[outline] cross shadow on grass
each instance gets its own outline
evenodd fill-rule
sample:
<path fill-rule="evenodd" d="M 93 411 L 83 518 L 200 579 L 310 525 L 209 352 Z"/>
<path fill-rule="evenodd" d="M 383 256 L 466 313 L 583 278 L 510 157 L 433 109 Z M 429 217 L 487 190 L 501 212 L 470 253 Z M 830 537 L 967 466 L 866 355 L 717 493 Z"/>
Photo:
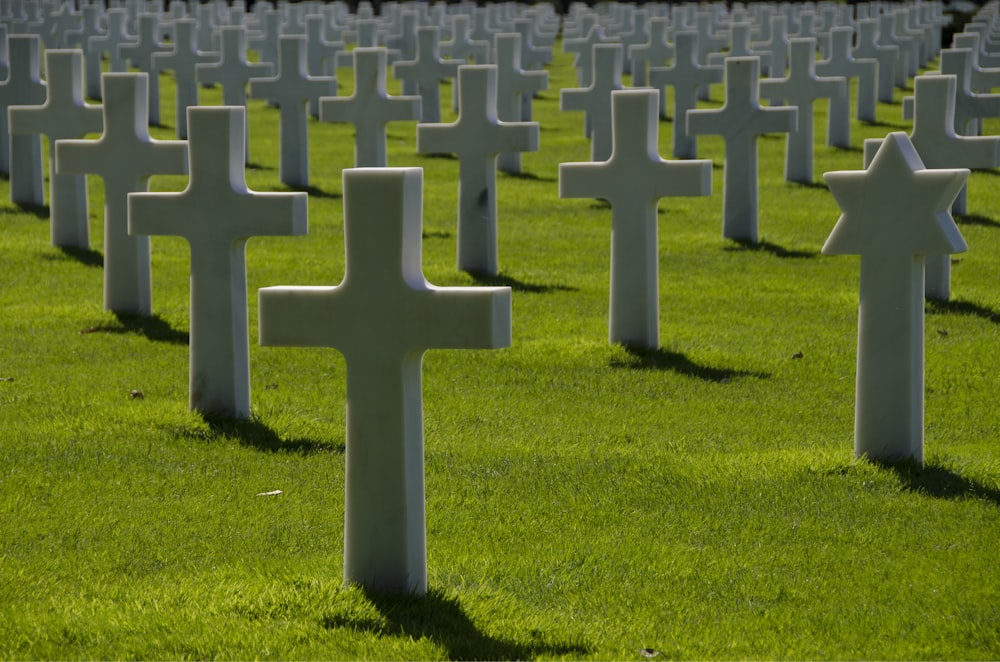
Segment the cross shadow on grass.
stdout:
<path fill-rule="evenodd" d="M 926 301 L 926 309 L 929 314 L 954 314 L 978 317 L 995 324 L 1000 324 L 1000 312 L 986 306 L 962 299 L 955 299 L 946 301 L 930 300 Z"/>
<path fill-rule="evenodd" d="M 314 185 L 298 186 L 276 185 L 259 189 L 263 191 L 284 193 L 291 192 L 300 192 L 307 193 L 309 197 L 325 199 L 342 199 L 342 193 L 334 191 L 326 191 Z"/>
<path fill-rule="evenodd" d="M 76 247 L 59 247 L 58 249 L 63 257 L 73 260 L 85 266 L 99 268 L 103 268 L 104 264 L 104 259 L 103 254 L 95 250 Z M 42 255 L 48 259 L 57 260 L 61 258 L 57 255 L 46 253 Z"/>
<path fill-rule="evenodd" d="M 958 499 L 970 497 L 987 501 L 996 506 L 1000 506 L 1000 490 L 975 479 L 966 477 L 948 468 L 932 462 L 922 465 L 916 462 L 907 462 L 896 464 L 880 462 L 871 462 L 880 469 L 895 474 L 904 488 L 909 491 L 941 499 Z"/>
<path fill-rule="evenodd" d="M 530 641 L 522 643 L 494 637 L 482 632 L 465 612 L 457 600 L 447 597 L 432 589 L 425 596 L 395 595 L 390 596 L 366 592 L 365 597 L 378 611 L 383 619 L 355 619 L 339 617 L 329 617 L 323 620 L 324 627 L 331 628 L 346 627 L 379 635 L 405 637 L 416 641 L 425 638 L 444 648 L 448 660 L 518 660 L 559 657 L 579 657 L 590 652 L 588 647 L 579 643 L 552 642 L 541 632 L 534 630 L 528 633 Z"/>
<path fill-rule="evenodd" d="M 1000 222 L 991 218 L 978 214 L 966 214 L 964 215 L 955 215 L 954 219 L 958 225 L 965 225 L 986 227 L 995 228 L 1000 228 Z"/>
<path fill-rule="evenodd" d="M 15 206 L 18 212 L 32 215 L 40 220 L 49 221 L 50 219 L 50 207 L 47 205 L 33 205 L 17 204 Z"/>
<path fill-rule="evenodd" d="M 188 332 L 175 329 L 165 320 L 156 315 L 148 316 L 114 313 L 117 323 L 102 323 L 84 330 L 83 333 L 98 333 L 121 334 L 132 333 L 141 335 L 152 341 L 184 345 L 189 344 L 190 338 Z"/>
<path fill-rule="evenodd" d="M 477 285 L 488 286 L 504 286 L 509 287 L 514 291 L 532 293 L 569 292 L 573 292 L 578 291 L 578 288 L 566 285 L 556 284 L 544 284 L 528 283 L 507 275 L 501 274 L 492 275 L 475 272 L 467 272 Z"/>
<path fill-rule="evenodd" d="M 556 182 L 558 178 L 550 177 L 544 177 L 534 173 L 522 171 L 514 173 L 505 171 L 499 171 L 502 177 L 523 180 L 546 182 Z"/>
<path fill-rule="evenodd" d="M 342 443 L 333 443 L 301 438 L 295 439 L 283 439 L 269 426 L 259 419 L 239 420 L 221 416 L 202 413 L 202 417 L 214 434 L 236 440 L 242 445 L 262 452 L 279 453 L 288 453 L 302 455 L 312 455 L 322 453 L 344 453 L 346 446 Z"/>
<path fill-rule="evenodd" d="M 821 190 L 829 190 L 827 184 L 823 182 L 809 181 L 810 182 L 790 181 L 785 181 L 786 185 Z M 844 148 L 844 151 L 849 151 L 849 148 Z"/>
<path fill-rule="evenodd" d="M 638 370 L 656 370 L 671 371 L 684 376 L 692 377 L 706 381 L 724 383 L 738 377 L 770 378 L 770 373 L 707 366 L 696 363 L 682 353 L 663 348 L 654 349 L 625 345 L 621 345 L 628 356 L 624 359 L 614 357 L 610 362 L 611 367 Z"/>
<path fill-rule="evenodd" d="M 738 240 L 734 239 L 732 244 L 727 244 L 723 250 L 731 252 L 766 252 L 781 258 L 804 259 L 817 257 L 820 253 L 813 251 L 788 249 L 779 245 L 766 241 L 751 242 L 747 240 Z"/>

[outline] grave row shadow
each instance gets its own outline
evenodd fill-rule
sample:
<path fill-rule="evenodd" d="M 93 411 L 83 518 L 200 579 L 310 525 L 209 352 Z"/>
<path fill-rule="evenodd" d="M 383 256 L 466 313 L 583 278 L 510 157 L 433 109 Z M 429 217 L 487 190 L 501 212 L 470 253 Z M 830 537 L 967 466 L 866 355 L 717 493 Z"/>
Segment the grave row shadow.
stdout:
<path fill-rule="evenodd" d="M 389 596 L 366 591 L 365 596 L 383 618 L 354 618 L 332 615 L 325 617 L 321 624 L 328 629 L 347 628 L 384 636 L 399 636 L 417 641 L 425 638 L 444 648 L 447 660 L 520 660 L 557 657 L 577 657 L 590 653 L 589 647 L 576 643 L 551 643 L 545 640 L 543 633 L 534 630 L 529 633 L 532 641 L 528 643 L 513 642 L 486 634 L 473 623 L 458 601 L 432 589 L 424 596 L 397 595 Z"/>
<path fill-rule="evenodd" d="M 674 372 L 678 374 L 712 382 L 726 382 L 737 377 L 751 377 L 766 379 L 771 377 L 770 373 L 721 367 L 706 366 L 693 361 L 683 353 L 663 348 L 652 349 L 625 345 L 621 345 L 629 357 L 625 359 L 613 358 L 610 362 L 611 367 L 638 370 L 657 370 Z"/>
<path fill-rule="evenodd" d="M 872 461 L 873 465 L 886 472 L 890 472 L 896 476 L 905 490 L 939 499 L 954 500 L 970 497 L 984 500 L 1000 508 L 1000 490 L 975 479 L 964 476 L 931 460 L 922 465 L 915 462 L 892 464 Z"/>
<path fill-rule="evenodd" d="M 214 437 L 223 437 L 236 440 L 240 445 L 263 452 L 308 455 L 327 453 L 344 454 L 347 446 L 342 442 L 336 443 L 305 438 L 284 439 L 272 428 L 257 418 L 238 420 L 202 414 L 202 418 L 208 425 Z"/>

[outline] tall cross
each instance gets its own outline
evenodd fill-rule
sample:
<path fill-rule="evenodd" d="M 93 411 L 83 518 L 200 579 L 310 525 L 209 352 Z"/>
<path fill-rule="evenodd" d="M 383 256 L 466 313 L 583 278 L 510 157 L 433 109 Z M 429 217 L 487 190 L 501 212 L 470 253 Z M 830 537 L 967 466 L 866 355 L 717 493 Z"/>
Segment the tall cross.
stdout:
<path fill-rule="evenodd" d="M 86 95 L 91 98 L 100 99 L 101 89 L 101 67 L 102 53 L 96 49 L 90 49 L 89 44 L 91 38 L 102 36 L 105 32 L 102 22 L 104 15 L 103 5 L 89 4 L 82 6 L 81 11 L 82 20 L 79 29 L 73 31 L 67 35 L 67 47 L 78 48 L 84 51 Z"/>
<path fill-rule="evenodd" d="M 320 120 L 328 122 L 352 122 L 355 127 L 355 167 L 385 167 L 387 163 L 386 144 L 386 124 L 391 121 L 419 120 L 421 99 L 417 96 L 390 96 L 386 89 L 386 74 L 387 50 L 382 47 L 367 48 L 359 47 L 352 51 L 354 62 L 354 92 L 348 97 L 326 97 L 320 99 Z"/>
<path fill-rule="evenodd" d="M 658 156 L 658 93 L 654 90 L 636 89 L 617 91 L 612 94 L 613 154 L 607 161 L 596 163 L 564 163 L 559 166 L 559 197 L 603 198 L 612 205 L 611 271 L 609 326 L 609 342 L 652 348 L 659 347 L 657 205 L 661 197 L 710 195 L 712 161 L 665 161 Z"/>
<path fill-rule="evenodd" d="M 648 82 L 647 71 L 649 67 L 665 66 L 666 62 L 674 57 L 674 46 L 668 41 L 669 20 L 664 17 L 654 17 L 649 20 L 649 33 L 645 43 L 634 45 L 629 48 L 626 55 L 631 61 L 633 87 L 646 87 Z"/>
<path fill-rule="evenodd" d="M 292 187 L 308 187 L 310 180 L 307 106 L 311 99 L 336 95 L 336 77 L 312 76 L 308 75 L 305 47 L 305 36 L 282 36 L 280 40 L 278 62 L 276 76 L 264 79 L 252 79 L 249 84 L 251 97 L 266 99 L 280 107 L 279 146 L 279 177 L 282 182 Z"/>
<path fill-rule="evenodd" d="M 695 108 L 697 103 L 697 91 L 700 86 L 721 82 L 723 77 L 723 68 L 716 66 L 702 65 L 698 63 L 698 34 L 691 31 L 683 31 L 675 34 L 675 59 L 670 67 L 651 67 L 648 73 L 648 80 L 651 87 L 659 90 L 661 95 L 666 95 L 665 87 L 672 86 L 674 91 L 674 99 L 672 153 L 675 158 L 697 158 L 697 145 L 696 138 L 686 133 L 686 113 Z"/>
<path fill-rule="evenodd" d="M 423 154 L 454 153 L 459 160 L 457 265 L 460 270 L 491 275 L 499 274 L 497 234 L 496 159 L 500 152 L 537 151 L 539 143 L 539 125 L 534 122 L 503 122 L 497 118 L 496 65 L 464 65 L 459 68 L 460 108 L 457 120 L 450 124 L 417 124 L 417 152 Z"/>
<path fill-rule="evenodd" d="M 824 173 L 824 178 L 842 213 L 823 249 L 824 254 L 861 254 L 855 415 L 855 456 L 883 462 L 923 461 L 924 431 L 924 256 L 966 251 L 966 244 L 948 210 L 968 176 L 969 170 L 927 170 L 906 134 L 901 133 L 890 133 L 867 170 Z"/>
<path fill-rule="evenodd" d="M 158 141 L 150 137 L 146 120 L 148 116 L 148 73 L 106 73 L 102 79 L 103 116 L 104 134 L 96 140 L 60 140 L 56 145 L 56 161 L 59 174 L 96 174 L 103 179 L 105 191 L 104 226 L 104 309 L 120 313 L 148 316 L 152 314 L 150 251 L 149 236 L 129 236 L 127 197 L 128 193 L 146 191 L 150 176 L 158 174 L 185 174 L 187 170 L 187 143 L 183 141 Z"/>
<path fill-rule="evenodd" d="M 523 121 L 530 121 L 530 115 L 526 118 L 522 113 L 524 106 L 521 100 L 527 98 L 529 107 L 533 93 L 548 88 L 548 71 L 526 71 L 521 68 L 520 47 L 521 34 L 513 33 L 504 33 L 495 35 L 494 43 L 495 47 L 494 60 L 497 67 L 497 115 L 499 120 L 508 122 Z M 503 152 L 498 156 L 497 165 L 502 172 L 515 173 L 521 172 L 521 152 Z"/>
<path fill-rule="evenodd" d="M 848 90 L 845 79 L 837 77 L 821 77 L 816 75 L 816 38 L 792 38 L 790 42 L 789 70 L 786 77 L 760 81 L 760 95 L 776 103 L 798 108 L 798 125 L 796 130 L 789 133 L 786 146 L 785 180 L 794 182 L 813 183 L 813 167 L 814 139 L 813 104 L 816 99 L 847 95 Z"/>
<path fill-rule="evenodd" d="M 37 206 L 44 205 L 43 163 L 40 133 L 13 135 L 9 130 L 8 109 L 13 106 L 38 106 L 44 103 L 46 98 L 46 83 L 41 80 L 40 39 L 33 35 L 11 35 L 8 39 L 9 65 L 7 79 L 0 83 L 0 172 L 9 173 L 11 202 L 16 205 Z"/>
<path fill-rule="evenodd" d="M 175 83 L 176 135 L 178 139 L 187 139 L 186 110 L 189 106 L 198 106 L 198 83 L 196 77 L 196 66 L 201 63 L 208 63 L 217 59 L 218 53 L 200 51 L 197 47 L 195 33 L 197 23 L 196 19 L 179 19 L 173 23 L 172 50 L 153 54 L 151 76 L 156 76 L 161 71 L 170 70 L 174 72 Z"/>
<path fill-rule="evenodd" d="M 910 135 L 910 140 L 925 167 L 931 169 L 964 168 L 994 168 L 1000 165 L 1000 136 L 979 137 L 958 135 L 954 127 L 954 119 L 957 79 L 953 75 L 915 76 L 914 83 L 914 97 L 913 128 Z M 947 254 L 925 256 L 925 297 L 946 302 L 951 295 L 951 257 Z M 866 168 L 871 163 L 883 141 L 879 139 L 869 139 L 864 142 L 864 155 Z M 953 214 L 967 213 L 967 187 L 963 186 L 951 208 Z"/>
<path fill-rule="evenodd" d="M 118 55 L 140 70 L 149 73 L 153 73 L 153 54 L 169 51 L 169 47 L 160 40 L 160 19 L 158 14 L 143 13 L 138 16 L 138 35 L 135 41 L 118 44 Z M 160 126 L 160 107 L 159 80 L 157 75 L 151 75 L 149 79 L 149 125 Z"/>
<path fill-rule="evenodd" d="M 982 119 L 992 117 L 1000 117 L 1000 94 L 978 94 L 972 91 L 971 51 L 967 49 L 951 49 L 942 49 L 940 56 L 940 74 L 955 76 L 957 81 L 954 116 L 956 134 L 965 135 L 975 135 Z"/>
<path fill-rule="evenodd" d="M 786 107 L 764 107 L 760 105 L 758 89 L 760 62 L 757 57 L 727 58 L 725 74 L 726 93 L 724 106 L 716 110 L 692 110 L 687 113 L 687 132 L 692 135 L 721 135 L 725 142 L 723 205 L 723 237 L 756 243 L 759 237 L 758 226 L 758 158 L 757 139 L 762 134 L 794 131 L 797 121 L 798 109 Z"/>
<path fill-rule="evenodd" d="M 856 59 L 852 53 L 852 42 L 855 31 L 853 27 L 833 27 L 830 32 L 829 58 L 816 64 L 816 73 L 821 76 L 836 76 L 843 77 L 850 83 L 851 79 L 857 79 L 857 96 L 855 117 L 860 121 L 871 123 L 876 121 L 876 101 L 878 66 L 878 61 L 873 59 Z M 842 148 L 850 147 L 850 112 L 849 95 L 833 97 L 830 102 L 830 114 L 828 144 Z"/>
<path fill-rule="evenodd" d="M 188 109 L 189 140 L 188 159 L 190 178 L 187 188 L 181 193 L 132 193 L 128 195 L 128 222 L 130 234 L 181 236 L 188 241 L 191 253 L 189 403 L 193 411 L 233 418 L 247 418 L 250 414 L 250 392 L 247 295 L 245 248 L 249 237 L 265 235 L 305 235 L 307 227 L 307 193 L 258 193 L 247 188 L 244 170 L 245 108 L 228 107 L 193 107 Z"/>
<path fill-rule="evenodd" d="M 337 60 L 339 56 L 345 52 L 345 42 L 328 40 L 326 36 L 328 24 L 324 15 L 314 15 L 305 16 L 305 28 L 307 51 L 307 70 L 310 75 L 317 76 L 330 76 L 336 79 Z M 319 118 L 319 96 L 310 100 L 309 109 L 310 116 Z M 334 94 L 338 91 L 334 85 Z"/>
<path fill-rule="evenodd" d="M 440 57 L 437 28 L 430 27 L 417 29 L 417 46 L 415 56 L 412 60 L 396 62 L 393 66 L 393 73 L 396 78 L 413 85 L 421 99 L 421 122 L 436 123 L 441 122 L 440 81 L 447 78 L 454 78 L 462 62 L 458 60 L 444 60 Z"/>
<path fill-rule="evenodd" d="M 101 35 L 94 36 L 89 39 L 86 50 L 97 54 L 99 58 L 106 54 L 109 62 L 109 72 L 125 72 L 128 64 L 119 52 L 119 45 L 135 42 L 135 40 L 129 33 L 127 29 L 128 13 L 126 9 L 120 8 L 112 8 L 105 13 L 105 20 L 107 24 L 106 32 Z"/>
<path fill-rule="evenodd" d="M 49 148 L 50 238 L 53 246 L 89 249 L 88 212 L 86 177 L 82 175 L 68 175 L 58 174 L 55 151 L 56 141 L 65 138 L 80 138 L 89 133 L 102 131 L 102 111 L 100 106 L 87 104 L 83 95 L 83 56 L 80 50 L 51 49 L 45 52 L 47 96 L 43 105 L 13 107 L 8 110 L 11 134 L 42 134 L 48 136 Z"/>
<path fill-rule="evenodd" d="M 565 88 L 560 91 L 560 111 L 583 111 L 585 134 L 591 138 L 591 161 L 602 161 L 610 158 L 612 146 L 611 95 L 613 91 L 622 89 L 621 74 L 622 46 L 618 44 L 602 44 L 594 47 L 593 52 L 594 76 L 589 86 L 582 88 Z"/>
<path fill-rule="evenodd" d="M 272 287 L 259 289 L 259 325 L 261 346 L 333 347 L 343 354 L 347 367 L 347 403 L 344 568 L 345 581 L 373 591 L 424 593 L 427 587 L 421 364 L 424 351 L 435 348 L 488 349 L 507 347 L 511 342 L 511 292 L 507 287 L 440 288 L 427 283 L 421 269 L 422 169 L 366 168 L 343 170 L 344 220 L 346 274 L 337 287 Z"/>

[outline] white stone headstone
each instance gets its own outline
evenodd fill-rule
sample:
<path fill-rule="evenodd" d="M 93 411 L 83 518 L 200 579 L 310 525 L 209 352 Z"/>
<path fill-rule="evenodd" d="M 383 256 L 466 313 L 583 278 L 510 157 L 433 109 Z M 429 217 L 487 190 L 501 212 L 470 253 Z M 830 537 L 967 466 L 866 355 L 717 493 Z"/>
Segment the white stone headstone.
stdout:
<path fill-rule="evenodd" d="M 924 256 L 966 251 L 966 245 L 948 210 L 969 175 L 968 170 L 927 170 L 904 133 L 891 133 L 866 171 L 827 172 L 824 177 L 842 213 L 823 249 L 824 254 L 854 254 L 861 255 L 854 456 L 882 462 L 924 461 Z"/>
<path fill-rule="evenodd" d="M 495 52 L 493 60 L 497 66 L 497 111 L 498 119 L 505 122 L 530 121 L 530 112 L 527 118 L 522 113 L 524 106 L 521 99 L 526 99 L 529 109 L 533 93 L 548 88 L 548 71 L 526 71 L 521 68 L 519 43 L 522 36 L 516 33 L 502 33 L 495 36 Z M 515 173 L 521 172 L 521 152 L 503 152 L 498 156 L 497 165 L 502 172 Z"/>
<path fill-rule="evenodd" d="M 102 5 L 88 4 L 81 8 L 82 22 L 79 29 L 70 32 L 67 36 L 67 47 L 78 48 L 84 52 L 85 66 L 85 92 L 87 97 L 100 100 L 101 88 L 101 66 L 102 52 L 90 49 L 90 38 L 99 37 L 105 35 L 105 30 L 102 26 L 102 21 L 104 17 L 104 9 Z"/>
<path fill-rule="evenodd" d="M 598 163 L 564 163 L 559 166 L 559 197 L 603 198 L 612 205 L 611 272 L 609 324 L 609 342 L 653 349 L 659 346 L 657 205 L 661 197 L 710 195 L 711 189 L 712 161 L 665 161 L 658 156 L 658 93 L 654 90 L 636 89 L 613 92 L 613 152 L 608 160 Z"/>
<path fill-rule="evenodd" d="M 344 42 L 327 39 L 328 24 L 325 16 L 312 14 L 305 17 L 305 27 L 307 54 L 307 72 L 313 76 L 328 76 L 336 79 L 338 59 L 341 54 L 346 54 L 346 46 Z M 310 116 L 319 118 L 319 97 L 311 100 L 309 104 Z"/>
<path fill-rule="evenodd" d="M 667 62 L 674 57 L 674 47 L 669 41 L 669 20 L 664 17 L 654 17 L 649 20 L 649 33 L 645 43 L 634 45 L 629 48 L 626 55 L 631 60 L 632 82 L 634 87 L 646 87 L 648 82 L 647 72 L 648 68 L 666 66 Z"/>
<path fill-rule="evenodd" d="M 354 60 L 354 92 L 348 97 L 325 97 L 320 99 L 320 120 L 328 122 L 352 122 L 355 127 L 355 167 L 383 167 L 387 166 L 386 143 L 386 124 L 391 121 L 419 120 L 421 99 L 417 96 L 393 96 L 388 94 L 386 86 L 387 49 L 381 47 L 369 48 L 358 47 L 352 51 Z"/>
<path fill-rule="evenodd" d="M 280 38 L 280 50 L 275 77 L 262 79 L 258 78 L 249 80 L 251 97 L 265 99 L 280 107 L 279 139 L 280 143 L 279 166 L 279 177 L 282 182 L 293 187 L 308 187 L 310 183 L 309 168 L 308 120 L 307 107 L 311 100 L 336 95 L 336 81 L 335 77 L 309 76 L 307 69 L 305 36 L 285 36 Z"/>
<path fill-rule="evenodd" d="M 462 62 L 458 60 L 443 60 L 440 56 L 438 29 L 431 27 L 417 29 L 417 47 L 414 59 L 393 64 L 393 73 L 396 78 L 414 85 L 421 100 L 421 121 L 431 123 L 441 122 L 440 83 L 442 79 L 454 78 Z"/>
<path fill-rule="evenodd" d="M 44 103 L 47 95 L 46 86 L 41 77 L 40 39 L 33 35 L 11 35 L 8 40 L 10 64 L 7 77 L 0 85 L 0 163 L 3 172 L 9 174 L 11 203 L 18 205 L 43 206 L 45 199 L 43 173 L 43 163 L 40 133 L 12 135 L 9 129 L 8 109 L 13 106 L 39 106 Z"/>
<path fill-rule="evenodd" d="M 88 52 L 95 54 L 102 58 L 106 55 L 109 62 L 109 72 L 124 72 L 128 68 L 124 57 L 119 52 L 119 46 L 136 41 L 127 30 L 128 12 L 122 8 L 112 8 L 107 11 L 105 17 L 107 27 L 104 34 L 91 37 L 88 43 Z"/>
<path fill-rule="evenodd" d="M 726 94 L 724 107 L 716 110 L 708 109 L 692 110 L 687 113 L 687 132 L 691 135 L 721 135 L 725 142 L 723 205 L 723 236 L 734 240 L 755 243 L 759 240 L 758 167 L 757 139 L 762 134 L 794 131 L 797 123 L 798 110 L 790 107 L 764 107 L 760 105 L 758 88 L 760 63 L 757 57 L 727 59 L 725 75 Z"/>
<path fill-rule="evenodd" d="M 176 135 L 178 139 L 187 139 L 186 110 L 189 106 L 198 106 L 198 83 L 196 77 L 196 66 L 201 63 L 209 63 L 218 59 L 218 53 L 198 51 L 195 35 L 196 23 L 195 19 L 180 19 L 173 23 L 172 47 L 169 51 L 154 53 L 152 57 L 152 67 L 151 76 L 157 76 L 161 71 L 173 70 L 175 80 L 175 101 Z"/>
<path fill-rule="evenodd" d="M 347 366 L 347 404 L 344 569 L 345 581 L 375 592 L 425 594 L 427 587 L 421 365 L 423 353 L 431 348 L 488 349 L 507 347 L 511 342 L 511 292 L 507 287 L 438 288 L 426 282 L 421 269 L 422 169 L 375 168 L 343 170 L 346 274 L 337 287 L 272 287 L 259 289 L 260 345 L 332 347 L 344 355 Z"/>
<path fill-rule="evenodd" d="M 155 14 L 145 13 L 138 16 L 138 32 L 136 40 L 117 45 L 119 57 L 130 63 L 141 71 L 153 74 L 153 55 L 157 53 L 166 52 L 170 49 L 160 38 L 159 16 Z M 149 79 L 149 125 L 160 126 L 160 109 L 159 76 L 151 75 Z"/>
<path fill-rule="evenodd" d="M 856 59 L 852 53 L 852 42 L 855 30 L 851 27 L 834 27 L 830 32 L 830 53 L 828 58 L 816 64 L 816 73 L 821 76 L 843 77 L 849 82 L 854 78 L 857 82 L 857 96 L 855 117 L 860 121 L 872 123 L 876 121 L 876 99 L 878 76 L 878 61 L 873 59 Z M 850 147 L 850 125 L 849 96 L 834 96 L 830 102 L 830 131 L 828 137 L 828 145 L 844 148 Z"/>
<path fill-rule="evenodd" d="M 128 221 L 130 235 L 177 235 L 188 240 L 191 252 L 189 405 L 193 411 L 232 418 L 250 417 L 250 388 L 245 246 L 251 236 L 304 235 L 307 229 L 307 193 L 260 193 L 247 189 L 244 170 L 245 108 L 228 107 L 192 107 L 188 109 L 190 181 L 185 191 L 178 193 L 132 193 L 128 195 Z"/>
<path fill-rule="evenodd" d="M 878 101 L 884 103 L 892 103 L 894 98 L 894 90 L 899 52 L 899 47 L 895 45 L 881 45 L 878 40 L 879 34 L 879 20 L 872 18 L 859 20 L 857 26 L 856 42 L 853 51 L 854 57 L 860 59 L 875 59 L 878 63 L 878 72 L 877 76 L 878 84 L 877 93 Z"/>
<path fill-rule="evenodd" d="M 459 270 L 489 275 L 499 274 L 497 231 L 496 159 L 500 152 L 535 151 L 539 148 L 539 125 L 534 122 L 502 122 L 497 117 L 496 65 L 464 65 L 459 68 L 460 108 L 456 122 L 449 124 L 417 124 L 417 152 L 423 154 L 455 153 L 459 161 L 457 266 Z"/>
<path fill-rule="evenodd" d="M 611 156 L 612 144 L 611 97 L 612 91 L 624 89 L 621 82 L 621 61 L 623 54 L 621 44 L 600 44 L 593 48 L 593 79 L 588 87 L 580 88 L 564 88 L 560 90 L 560 111 L 583 111 L 585 115 L 584 127 L 586 135 L 591 138 L 591 161 L 605 161 Z"/>
<path fill-rule="evenodd" d="M 723 71 L 721 67 L 698 64 L 697 33 L 685 31 L 675 34 L 675 59 L 670 67 L 651 67 L 648 74 L 650 86 L 659 90 L 661 95 L 666 95 L 665 87 L 673 87 L 674 97 L 672 151 L 675 158 L 697 158 L 697 138 L 687 135 L 685 118 L 688 111 L 694 109 L 697 104 L 697 91 L 700 86 L 723 81 Z"/>
<path fill-rule="evenodd" d="M 53 49 L 45 52 L 47 95 L 45 102 L 38 106 L 16 106 L 8 109 L 11 134 L 45 134 L 49 141 L 49 175 L 50 233 L 52 246 L 89 249 L 88 204 L 86 177 L 81 175 L 58 175 L 55 158 L 55 142 L 64 138 L 79 138 L 102 129 L 102 111 L 100 106 L 86 104 L 83 93 L 83 58 L 80 50 Z"/>
<path fill-rule="evenodd" d="M 183 141 L 161 141 L 150 138 L 147 125 L 148 73 L 106 73 L 102 80 L 103 116 L 104 134 L 95 140 L 59 140 L 56 144 L 56 161 L 59 174 L 95 174 L 103 179 L 105 191 L 104 226 L 104 309 L 123 314 L 152 315 L 150 245 L 149 236 L 132 236 L 128 234 L 127 193 L 146 191 L 149 178 L 157 174 L 185 174 L 187 170 L 187 143 Z"/>

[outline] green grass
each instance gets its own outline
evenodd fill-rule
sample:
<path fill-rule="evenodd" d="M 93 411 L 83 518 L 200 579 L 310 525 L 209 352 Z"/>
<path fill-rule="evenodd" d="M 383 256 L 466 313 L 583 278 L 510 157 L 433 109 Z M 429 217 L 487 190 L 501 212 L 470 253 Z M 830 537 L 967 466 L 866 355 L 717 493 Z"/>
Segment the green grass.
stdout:
<path fill-rule="evenodd" d="M 664 658 L 995 659 L 1000 656 L 1000 409 L 996 406 L 1000 335 L 1000 202 L 995 171 L 971 174 L 970 217 L 958 220 L 971 251 L 955 258 L 953 302 L 928 307 L 926 343 L 926 466 L 893 468 L 852 459 L 858 259 L 818 254 L 840 212 L 820 178 L 824 171 L 860 168 L 862 139 L 904 129 L 899 105 L 880 105 L 880 126 L 854 125 L 851 151 L 817 146 L 815 186 L 783 182 L 784 137 L 760 140 L 761 247 L 749 248 L 721 239 L 721 169 L 716 167 L 713 196 L 660 201 L 661 350 L 635 351 L 607 344 L 610 211 L 594 201 L 557 199 L 557 163 L 588 159 L 580 113 L 558 113 L 558 89 L 574 80 L 568 58 L 560 53 L 534 114 L 542 124 L 540 152 L 523 156 L 528 177 L 499 177 L 500 278 L 477 278 L 455 271 L 456 161 L 415 155 L 414 123 L 390 124 L 390 165 L 424 167 L 424 269 L 429 281 L 441 286 L 499 283 L 513 286 L 514 346 L 500 351 L 431 351 L 424 358 L 424 394 L 430 594 L 424 599 L 380 597 L 342 586 L 345 367 L 335 350 L 251 347 L 254 419 L 243 423 L 208 421 L 187 411 L 188 249 L 181 239 L 153 238 L 154 319 L 119 318 L 101 311 L 102 186 L 90 182 L 93 253 L 51 248 L 46 217 L 10 206 L 6 181 L 0 186 L 0 563 L 0 658 L 370 658 L 639 658 L 648 647 Z M 340 170 L 352 162 L 351 127 L 312 122 L 309 237 L 252 239 L 247 254 L 251 335 L 257 324 L 256 288 L 281 284 L 337 284 L 344 273 Z M 251 110 L 251 189 L 284 190 L 277 177 L 277 111 L 254 101 Z M 159 138 L 172 137 L 172 89 L 164 76 L 163 121 Z M 700 138 L 700 155 L 722 164 L 721 140 Z M 153 179 L 156 190 L 179 190 L 182 177 Z M 669 154 L 671 122 L 660 122 L 661 154 Z M 823 140 L 826 103 L 818 103 L 816 136 Z M 218 103 L 219 92 L 202 90 L 203 103 Z"/>

